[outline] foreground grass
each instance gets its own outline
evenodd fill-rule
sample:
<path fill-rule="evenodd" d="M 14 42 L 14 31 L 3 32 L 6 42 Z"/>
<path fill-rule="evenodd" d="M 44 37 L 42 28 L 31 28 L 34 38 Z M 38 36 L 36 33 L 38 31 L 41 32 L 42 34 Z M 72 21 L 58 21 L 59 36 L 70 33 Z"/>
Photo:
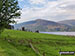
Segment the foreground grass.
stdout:
<path fill-rule="evenodd" d="M 73 36 L 61 36 L 57 35 L 43 34 L 38 33 L 26 32 L 22 31 L 10 30 L 6 30 L 1 34 L 0 41 L 0 56 L 39 56 L 37 53 L 33 51 L 33 50 L 29 44 L 28 40 L 29 41 L 31 41 L 33 46 L 37 49 L 35 50 L 38 50 L 40 53 L 42 56 L 45 52 L 46 56 L 60 56 L 59 53 L 60 49 L 62 51 L 75 51 L 75 37 Z M 72 55 L 66 55 L 67 56 L 74 56 Z M 66 56 L 64 55 L 62 55 L 62 56 Z"/>

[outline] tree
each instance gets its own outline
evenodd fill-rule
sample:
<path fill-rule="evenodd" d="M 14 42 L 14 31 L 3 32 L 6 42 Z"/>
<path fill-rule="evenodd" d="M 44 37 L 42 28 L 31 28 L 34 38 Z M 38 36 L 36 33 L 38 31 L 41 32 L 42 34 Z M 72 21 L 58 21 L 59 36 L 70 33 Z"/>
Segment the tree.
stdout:
<path fill-rule="evenodd" d="M 0 33 L 5 29 L 3 28 L 7 28 L 10 23 L 15 23 L 15 20 L 14 19 L 20 16 L 20 8 L 18 4 L 18 1 L 16 0 L 0 0 Z"/>

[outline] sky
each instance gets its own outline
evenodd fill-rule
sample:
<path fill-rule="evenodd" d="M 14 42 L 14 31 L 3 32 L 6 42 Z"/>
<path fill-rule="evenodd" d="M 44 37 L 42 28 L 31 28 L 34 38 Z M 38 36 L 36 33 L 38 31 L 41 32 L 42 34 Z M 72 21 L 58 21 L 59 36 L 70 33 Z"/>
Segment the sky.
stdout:
<path fill-rule="evenodd" d="M 75 0 L 17 0 L 19 1 L 19 5 L 21 9 L 22 7 L 21 14 L 22 12 L 21 17 L 21 19 L 17 20 L 19 23 L 29 21 L 31 20 L 42 19 L 53 21 L 57 21 L 66 20 L 75 19 Z"/>

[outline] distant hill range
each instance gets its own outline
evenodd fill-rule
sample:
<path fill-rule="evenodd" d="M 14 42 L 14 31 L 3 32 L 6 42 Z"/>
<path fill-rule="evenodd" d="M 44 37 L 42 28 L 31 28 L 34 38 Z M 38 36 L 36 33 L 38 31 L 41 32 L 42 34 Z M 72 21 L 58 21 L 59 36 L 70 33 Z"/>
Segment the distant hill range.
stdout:
<path fill-rule="evenodd" d="M 27 29 L 32 31 L 36 31 L 36 30 L 49 32 L 50 31 L 74 31 L 75 29 L 75 20 L 68 20 L 57 22 L 50 21 L 41 19 L 37 19 L 37 20 L 30 21 L 17 24 L 14 25 L 14 29 L 19 30 L 21 30 L 23 26 L 26 30 Z"/>
<path fill-rule="evenodd" d="M 58 23 L 66 24 L 71 26 L 75 26 L 75 20 L 63 20 L 65 21 L 61 21 Z"/>
<path fill-rule="evenodd" d="M 70 27 L 69 31 L 75 31 L 75 20 L 74 19 L 72 20 L 67 20 L 61 21 L 58 23 L 69 25 Z"/>

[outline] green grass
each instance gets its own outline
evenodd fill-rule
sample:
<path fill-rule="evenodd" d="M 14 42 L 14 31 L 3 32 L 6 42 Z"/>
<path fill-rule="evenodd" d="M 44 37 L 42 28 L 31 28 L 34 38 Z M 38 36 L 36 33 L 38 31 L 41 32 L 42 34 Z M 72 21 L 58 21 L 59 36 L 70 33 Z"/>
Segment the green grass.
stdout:
<path fill-rule="evenodd" d="M 35 49 L 39 49 L 38 50 L 42 56 L 43 52 L 44 54 L 45 52 L 46 56 L 61 56 L 59 54 L 60 48 L 62 52 L 63 51 L 75 51 L 75 37 L 73 36 L 68 36 L 54 35 L 46 34 L 36 33 L 28 32 L 13 30 L 6 30 L 1 34 L 0 41 L 0 56 L 40 56 L 38 54 L 34 52 L 32 48 L 30 46 L 28 42 L 29 41 L 31 41 L 33 46 L 37 48 Z M 74 56 L 72 55 L 61 55 L 64 56 Z M 12 40 L 10 43 L 9 39 Z"/>

